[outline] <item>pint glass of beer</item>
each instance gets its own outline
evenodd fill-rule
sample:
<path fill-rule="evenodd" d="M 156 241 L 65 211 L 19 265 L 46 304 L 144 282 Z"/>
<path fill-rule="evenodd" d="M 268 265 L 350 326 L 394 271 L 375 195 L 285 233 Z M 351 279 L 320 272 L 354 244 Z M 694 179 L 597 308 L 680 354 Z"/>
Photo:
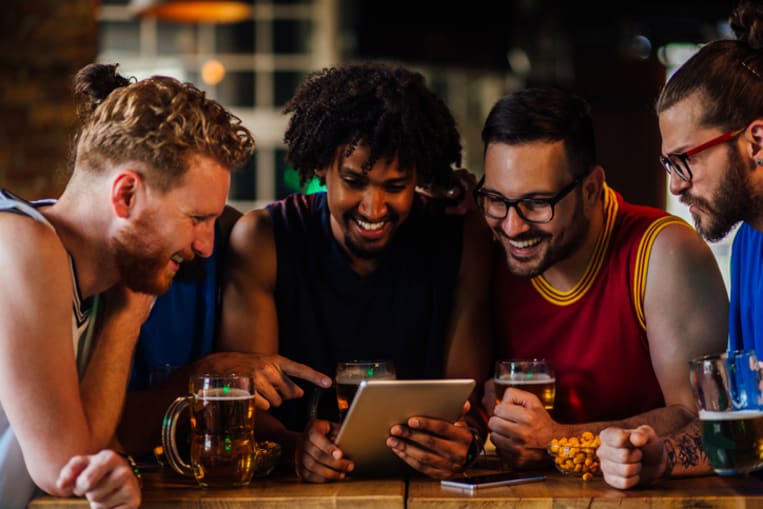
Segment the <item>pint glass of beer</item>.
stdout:
<path fill-rule="evenodd" d="M 698 402 L 702 431 L 703 447 L 715 472 L 721 475 L 745 474 L 763 467 L 763 412 L 760 382 L 761 378 L 757 357 L 753 351 L 733 351 L 718 355 L 709 355 L 690 361 L 690 379 L 693 391 Z"/>
<path fill-rule="evenodd" d="M 203 375 L 191 377 L 189 381 L 189 395 L 177 398 L 166 411 L 162 428 L 162 442 L 167 461 L 174 470 L 181 474 L 194 477 L 201 487 L 235 487 L 249 484 L 254 473 L 256 446 L 254 436 L 255 408 L 255 389 L 253 377 L 248 375 Z M 176 436 L 177 418 L 187 407 L 190 412 L 191 435 L 190 464 L 184 461 L 178 451 Z"/>
<path fill-rule="evenodd" d="M 359 385 L 362 380 L 374 379 L 383 380 L 394 380 L 396 376 L 394 364 L 392 361 L 386 361 L 382 360 L 374 361 L 364 361 L 354 360 L 352 361 L 344 361 L 337 364 L 335 383 L 340 422 L 342 422 L 357 391 Z"/>
<path fill-rule="evenodd" d="M 500 403 L 507 388 L 512 387 L 533 393 L 538 397 L 548 411 L 553 409 L 555 397 L 555 374 L 549 363 L 544 359 L 512 359 L 496 361 L 495 367 L 494 380 L 496 396 L 496 404 Z"/>

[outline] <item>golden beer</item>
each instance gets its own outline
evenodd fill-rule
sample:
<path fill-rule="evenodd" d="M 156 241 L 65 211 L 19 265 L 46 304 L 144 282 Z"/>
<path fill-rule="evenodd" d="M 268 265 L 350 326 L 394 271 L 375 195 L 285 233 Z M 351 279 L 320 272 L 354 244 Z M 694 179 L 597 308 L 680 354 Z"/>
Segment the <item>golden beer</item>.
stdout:
<path fill-rule="evenodd" d="M 396 377 L 394 365 L 391 361 L 349 361 L 347 362 L 339 362 L 337 366 L 335 384 L 337 401 L 337 405 L 339 412 L 339 420 L 342 422 L 356 394 L 361 381 L 370 379 L 379 380 L 394 380 Z"/>
<path fill-rule="evenodd" d="M 544 408 L 549 410 L 553 409 L 555 397 L 555 378 L 546 373 L 508 373 L 494 379 L 496 396 L 496 404 L 500 403 L 507 388 L 512 387 L 535 394 L 540 400 L 544 406 Z"/>
<path fill-rule="evenodd" d="M 722 475 L 727 475 L 748 473 L 763 467 L 763 411 L 755 410 L 745 410 L 722 412 L 700 410 L 700 418 L 702 425 L 702 437 L 704 449 L 715 472 Z"/>
<path fill-rule="evenodd" d="M 191 449 L 191 464 L 194 477 L 201 486 L 208 487 L 242 486 L 248 484 L 253 477 L 255 465 L 254 415 L 255 409 L 255 397 L 246 390 L 227 387 L 217 387 L 199 391 L 193 401 L 191 421 L 192 434 Z"/>
<path fill-rule="evenodd" d="M 337 403 L 339 412 L 339 416 L 340 422 L 342 422 L 357 391 L 360 383 L 360 379 L 346 379 L 343 381 L 341 377 L 337 377 L 336 386 Z"/>

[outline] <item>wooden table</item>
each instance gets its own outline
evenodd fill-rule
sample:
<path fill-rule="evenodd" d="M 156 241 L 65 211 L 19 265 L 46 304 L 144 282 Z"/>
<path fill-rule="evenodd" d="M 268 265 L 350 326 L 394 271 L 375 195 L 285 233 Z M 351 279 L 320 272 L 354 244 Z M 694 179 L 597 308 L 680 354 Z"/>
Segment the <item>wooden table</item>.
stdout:
<path fill-rule="evenodd" d="M 411 480 L 408 486 L 407 509 L 512 509 L 615 508 L 620 509 L 665 508 L 686 509 L 690 508 L 713 509 L 763 508 L 763 481 L 752 477 L 727 477 L 711 476 L 664 481 L 647 489 L 619 490 L 609 487 L 600 476 L 588 482 L 576 477 L 566 477 L 554 471 L 546 473 L 547 477 L 545 481 L 502 487 L 479 489 L 472 493 L 442 488 L 438 482 L 426 479 Z"/>
<path fill-rule="evenodd" d="M 405 505 L 405 480 L 355 480 L 348 482 L 321 484 L 303 483 L 293 476 L 277 475 L 263 479 L 255 479 L 248 487 L 233 489 L 199 489 L 193 480 L 187 480 L 173 474 L 151 473 L 144 475 L 142 509 L 172 509 L 176 508 L 191 509 L 329 509 L 403 509 Z M 28 509 L 89 509 L 87 501 L 80 498 L 58 498 L 43 495 L 29 503 Z"/>
<path fill-rule="evenodd" d="M 293 476 L 282 474 L 254 481 L 247 488 L 231 489 L 200 489 L 191 481 L 172 474 L 153 473 L 144 475 L 143 509 L 169 508 L 210 509 L 499 509 L 563 509 L 567 508 L 622 509 L 638 508 L 701 509 L 763 509 L 763 481 L 752 477 L 727 477 L 711 476 L 664 481 L 650 488 L 622 491 L 609 487 L 599 476 L 590 482 L 552 472 L 546 472 L 546 481 L 510 486 L 480 489 L 471 494 L 457 490 L 442 488 L 438 482 L 424 478 L 417 478 L 407 481 L 401 480 L 361 480 L 324 484 L 302 483 Z M 32 501 L 28 509 L 85 509 L 89 507 L 85 499 L 42 496 Z"/>

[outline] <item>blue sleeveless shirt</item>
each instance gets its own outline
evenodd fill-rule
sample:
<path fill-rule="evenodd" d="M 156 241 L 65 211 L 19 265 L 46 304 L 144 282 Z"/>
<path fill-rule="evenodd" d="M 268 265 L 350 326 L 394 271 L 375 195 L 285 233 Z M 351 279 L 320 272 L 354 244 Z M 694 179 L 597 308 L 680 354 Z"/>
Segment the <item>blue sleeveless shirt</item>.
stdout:
<path fill-rule="evenodd" d="M 761 321 L 763 317 L 763 234 L 748 224 L 742 223 L 734 238 L 732 246 L 730 270 L 731 283 L 729 315 L 729 349 L 753 349 L 759 358 L 763 358 L 763 325 Z"/>
<path fill-rule="evenodd" d="M 446 338 L 461 258 L 463 231 L 463 218 L 433 213 L 416 202 L 409 216 L 396 232 L 377 269 L 368 275 L 360 275 L 353 271 L 342 249 L 331 233 L 326 193 L 309 195 L 292 195 L 268 206 L 277 250 L 277 277 L 275 295 L 279 332 L 279 354 L 308 365 L 332 377 L 338 361 L 358 359 L 384 359 L 394 361 L 398 379 L 441 378 L 444 374 Z M 305 382 L 306 397 L 288 402 L 272 412 L 290 429 L 301 431 L 307 422 L 311 388 Z M 322 396 L 318 417 L 337 421 L 336 402 L 333 393 Z"/>

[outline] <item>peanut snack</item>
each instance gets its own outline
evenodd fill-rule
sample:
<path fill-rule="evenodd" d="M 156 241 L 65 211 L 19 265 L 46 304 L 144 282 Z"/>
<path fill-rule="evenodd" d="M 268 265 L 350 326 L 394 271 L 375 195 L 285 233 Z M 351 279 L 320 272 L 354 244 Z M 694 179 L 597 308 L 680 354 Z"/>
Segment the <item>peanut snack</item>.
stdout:
<path fill-rule="evenodd" d="M 552 439 L 548 446 L 548 451 L 554 458 L 555 465 L 558 470 L 564 474 L 573 475 L 581 474 L 583 480 L 589 480 L 593 478 L 593 475 L 599 472 L 599 463 L 596 454 L 596 450 L 600 444 L 600 440 L 599 436 L 587 431 L 582 433 L 579 437 L 565 437 L 557 439 Z"/>

